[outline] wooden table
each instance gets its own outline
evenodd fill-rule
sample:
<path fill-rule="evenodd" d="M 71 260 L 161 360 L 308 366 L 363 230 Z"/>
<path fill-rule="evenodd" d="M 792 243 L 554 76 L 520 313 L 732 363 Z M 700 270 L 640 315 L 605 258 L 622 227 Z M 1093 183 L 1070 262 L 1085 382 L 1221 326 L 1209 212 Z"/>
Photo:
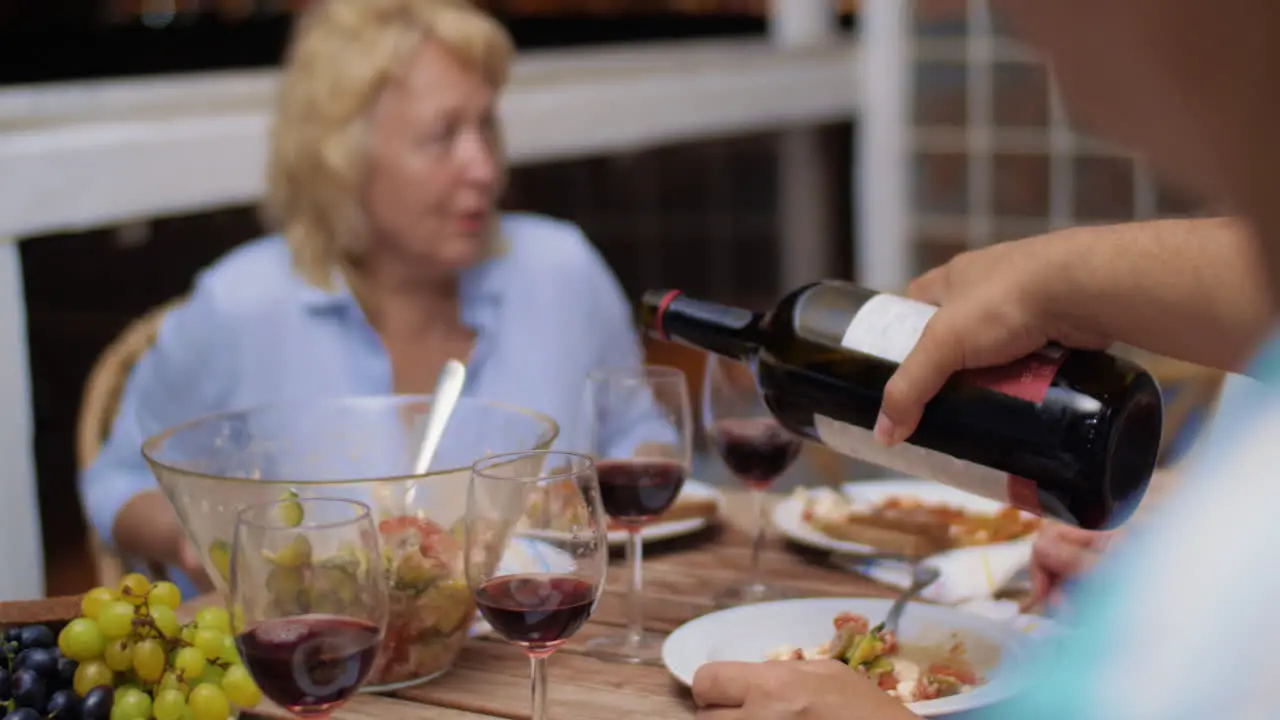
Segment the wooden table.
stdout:
<path fill-rule="evenodd" d="M 589 623 L 549 661 L 548 713 L 557 720 L 692 718 L 694 709 L 688 690 L 670 676 L 664 667 L 638 666 L 605 662 L 582 654 L 583 646 L 590 638 L 617 631 L 625 625 L 626 566 L 619 556 L 610 566 L 605 593 Z M 387 696 L 361 695 L 334 715 L 341 720 L 418 720 L 425 717 L 442 720 L 477 720 L 483 718 L 528 718 L 530 709 L 529 661 L 521 651 L 497 638 L 471 640 L 449 673 L 431 682 Z M 727 491 L 727 511 L 718 526 L 688 537 L 645 546 L 644 585 L 646 628 L 664 633 L 713 609 L 709 597 L 719 588 L 744 578 L 749 560 L 750 498 L 744 491 Z M 825 564 L 823 554 L 808 554 L 775 538 L 762 557 L 762 567 L 770 581 L 811 596 L 893 596 L 896 591 Z"/>

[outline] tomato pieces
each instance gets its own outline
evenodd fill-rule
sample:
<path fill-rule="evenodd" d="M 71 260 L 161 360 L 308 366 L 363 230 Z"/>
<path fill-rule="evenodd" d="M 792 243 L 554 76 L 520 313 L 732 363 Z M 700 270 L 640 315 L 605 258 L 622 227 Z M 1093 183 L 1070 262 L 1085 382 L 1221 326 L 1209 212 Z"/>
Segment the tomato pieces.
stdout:
<path fill-rule="evenodd" d="M 399 516 L 383 519 L 378 526 L 379 531 L 385 538 L 410 532 L 417 532 L 420 544 L 419 551 L 424 557 L 435 558 L 446 556 L 458 549 L 457 540 L 432 521 L 412 516 Z"/>
<path fill-rule="evenodd" d="M 884 645 L 883 653 L 887 655 L 895 653 L 898 649 L 898 643 L 896 639 L 896 634 L 892 631 L 882 631 L 880 634 L 880 638 Z"/>
<path fill-rule="evenodd" d="M 865 617 L 857 614 L 844 612 L 837 615 L 834 619 L 834 626 L 837 631 L 841 631 L 850 626 L 852 634 L 865 634 L 869 629 L 869 620 Z"/>
<path fill-rule="evenodd" d="M 934 684 L 928 682 L 922 677 L 917 683 L 915 694 L 916 701 L 924 701 L 938 699 L 941 695 L 940 689 Z"/>
<path fill-rule="evenodd" d="M 408 515 L 386 518 L 379 522 L 378 531 L 385 536 L 413 530 L 424 536 L 442 533 L 442 529 L 431 521 Z"/>
<path fill-rule="evenodd" d="M 967 685 L 976 685 L 978 681 L 976 674 L 971 670 L 954 666 L 947 663 L 936 662 L 930 665 L 927 671 L 929 675 L 952 678 L 962 684 Z"/>

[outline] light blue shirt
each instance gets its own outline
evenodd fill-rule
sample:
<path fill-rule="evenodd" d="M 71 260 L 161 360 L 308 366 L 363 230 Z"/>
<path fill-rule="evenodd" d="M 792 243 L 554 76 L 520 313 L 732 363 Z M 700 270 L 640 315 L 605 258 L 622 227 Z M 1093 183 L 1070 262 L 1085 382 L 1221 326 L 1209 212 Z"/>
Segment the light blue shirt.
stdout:
<path fill-rule="evenodd" d="M 283 238 L 272 236 L 239 247 L 201 273 L 187 302 L 168 313 L 154 346 L 136 365 L 127 383 L 116 422 L 97 460 L 80 476 L 80 489 L 91 523 L 104 542 L 114 547 L 112 528 L 117 512 L 136 494 L 157 485 L 140 452 L 143 440 L 162 429 L 207 414 L 280 402 L 392 393 L 392 365 L 383 345 L 349 290 L 323 291 L 305 282 L 294 270 Z M 638 442 L 669 439 L 670 426 L 641 401 L 604 423 L 597 439 L 583 420 L 585 378 L 595 369 L 639 367 L 643 361 L 631 308 L 614 274 L 578 227 L 534 214 L 504 215 L 501 228 L 506 250 L 463 274 L 460 285 L 462 321 L 477 332 L 464 395 L 541 411 L 561 424 L 557 448 L 623 456 Z M 191 587 L 176 569 L 169 569 L 186 592 Z"/>
<path fill-rule="evenodd" d="M 980 717 L 1002 720 L 1268 720 L 1280 717 L 1280 624 L 1275 613 L 1280 604 L 1280 481 L 1280 335 L 1276 335 L 1255 359 L 1248 374 L 1262 383 L 1236 377 L 1228 386 L 1206 436 L 1186 462 L 1178 488 L 1152 516 L 1138 522 L 1070 596 L 1076 611 L 1067 621 L 1068 636 L 1029 671 L 1027 694 L 1006 708 Z"/>

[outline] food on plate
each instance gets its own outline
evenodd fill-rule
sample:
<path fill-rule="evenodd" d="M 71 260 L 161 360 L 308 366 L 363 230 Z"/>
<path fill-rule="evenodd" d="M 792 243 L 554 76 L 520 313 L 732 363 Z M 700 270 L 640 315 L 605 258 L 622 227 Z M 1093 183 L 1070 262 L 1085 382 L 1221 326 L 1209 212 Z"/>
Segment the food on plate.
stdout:
<path fill-rule="evenodd" d="M 558 530 L 568 530 L 583 519 L 574 516 L 584 511 L 581 501 L 567 493 L 576 493 L 576 487 L 570 483 L 557 483 L 537 490 L 541 495 L 532 499 L 528 506 L 527 515 L 532 516 L 537 513 L 548 512 L 553 514 L 554 521 L 551 527 Z M 645 524 L 676 521 L 697 518 L 713 518 L 719 513 L 719 506 L 715 498 L 683 492 L 667 511 Z M 619 530 L 624 528 L 611 518 L 609 522 L 609 530 Z"/>
<path fill-rule="evenodd" d="M 95 587 L 80 598 L 79 616 L 62 625 L 55 636 L 50 625 L 28 625 L 5 630 L 0 678 L 0 701 L 5 705 L 8 718 L 64 718 L 68 720 L 182 720 L 225 720 L 239 709 L 254 708 L 263 696 L 239 657 L 232 631 L 232 619 L 223 607 L 204 607 L 190 623 L 180 624 L 176 611 L 182 600 L 178 587 L 166 581 L 152 583 L 140 574 L 129 574 L 115 587 Z"/>
<path fill-rule="evenodd" d="M 994 513 L 975 512 L 951 505 L 928 502 L 909 496 L 891 496 L 875 503 L 857 503 L 841 492 L 828 488 L 802 489 L 795 491 L 803 505 L 802 516 L 804 521 L 824 534 L 839 540 L 864 544 L 885 550 L 915 555 L 926 555 L 950 549 L 1011 541 L 1031 534 L 1039 528 L 1040 520 L 1007 505 Z"/>
<path fill-rule="evenodd" d="M 884 629 L 883 624 L 871 628 L 867 617 L 845 611 L 836 616 L 833 622 L 835 633 L 832 639 L 814 648 L 804 649 L 788 646 L 777 648 L 767 656 L 767 660 L 838 660 L 871 677 L 882 690 L 906 703 L 938 699 L 968 692 L 985 682 L 968 661 L 963 643 L 957 640 L 941 653 L 911 653 L 904 652 L 894 633 Z"/>

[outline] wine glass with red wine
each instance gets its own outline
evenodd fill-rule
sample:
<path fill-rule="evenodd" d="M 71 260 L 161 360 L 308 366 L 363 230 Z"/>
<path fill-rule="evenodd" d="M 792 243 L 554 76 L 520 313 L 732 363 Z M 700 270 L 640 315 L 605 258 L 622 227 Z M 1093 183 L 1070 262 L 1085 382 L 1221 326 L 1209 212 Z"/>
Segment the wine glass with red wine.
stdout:
<path fill-rule="evenodd" d="M 655 664 L 660 661 L 662 636 L 644 631 L 642 607 L 642 540 L 640 534 L 644 524 L 662 515 L 673 505 L 682 490 L 692 459 L 692 430 L 691 405 L 685 373 L 674 367 L 649 365 L 635 368 L 597 371 L 589 376 L 585 393 L 586 425 L 591 429 L 591 450 L 596 462 L 604 510 L 614 524 L 626 530 L 630 586 L 628 590 L 628 622 L 625 632 L 594 638 L 588 645 L 588 651 L 598 658 L 633 663 Z"/>
<path fill-rule="evenodd" d="M 296 715 L 311 718 L 326 718 L 358 690 L 375 665 L 388 618 L 388 588 L 377 533 L 368 505 L 357 501 L 333 498 L 295 498 L 243 508 L 237 518 L 230 569 L 230 610 L 236 621 L 237 645 L 245 666 L 268 699 Z"/>
<path fill-rule="evenodd" d="M 468 583 L 481 614 L 497 634 L 523 649 L 531 659 L 532 720 L 544 720 L 546 713 L 546 660 L 589 619 L 604 583 L 608 560 L 607 521 L 601 504 L 600 488 L 592 458 L 580 454 L 551 451 L 529 451 L 486 457 L 473 465 L 465 519 L 465 566 Z"/>
<path fill-rule="evenodd" d="M 702 407 L 703 421 L 709 438 L 730 471 L 751 490 L 755 508 L 755 517 L 749 574 L 746 582 L 725 588 L 714 597 L 717 604 L 727 606 L 781 599 L 789 596 L 784 589 L 765 583 L 760 575 L 760 554 L 766 538 L 767 525 L 765 495 L 770 485 L 794 462 L 800 450 L 800 439 L 785 429 L 773 418 L 765 404 L 750 369 L 741 363 L 715 355 L 709 355 L 706 363 Z"/>

